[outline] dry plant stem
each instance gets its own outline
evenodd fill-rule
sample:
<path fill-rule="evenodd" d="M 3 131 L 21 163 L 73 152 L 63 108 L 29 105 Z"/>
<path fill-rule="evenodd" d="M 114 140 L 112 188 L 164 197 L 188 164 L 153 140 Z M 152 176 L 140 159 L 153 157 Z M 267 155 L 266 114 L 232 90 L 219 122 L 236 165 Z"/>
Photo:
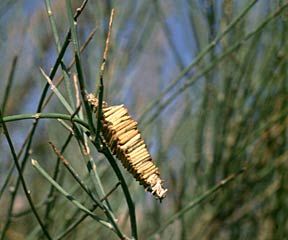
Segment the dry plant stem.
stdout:
<path fill-rule="evenodd" d="M 49 214 L 51 213 L 51 209 L 54 207 L 56 199 L 56 197 L 54 193 L 55 191 L 55 189 L 52 184 L 49 191 L 49 192 L 47 195 L 47 199 L 51 199 L 51 201 L 47 202 L 44 217 L 45 215 L 44 219 L 47 221 L 45 223 L 47 227 L 48 226 Z M 56 161 L 56 165 L 54 171 L 53 178 L 56 182 L 57 181 L 59 173 L 60 163 L 60 158 L 58 157 Z M 73 133 L 70 133 L 66 140 L 61 149 L 61 153 L 65 153 L 64 152 L 71 140 L 73 136 Z"/>
<path fill-rule="evenodd" d="M 100 134 L 101 124 L 102 107 L 103 101 L 104 85 L 103 80 L 103 76 L 105 68 L 105 65 L 108 54 L 112 28 L 113 20 L 115 11 L 114 8 L 113 8 L 111 12 L 109 24 L 109 28 L 108 35 L 106 40 L 105 49 L 103 54 L 103 58 L 102 63 L 100 68 L 100 72 L 99 77 L 100 75 L 99 94 L 98 110 L 97 115 L 97 122 L 96 137 L 97 142 Z"/>
<path fill-rule="evenodd" d="M 29 191 L 24 178 L 22 174 L 22 169 L 18 160 L 14 147 L 7 128 L 5 123 L 3 122 L 2 122 L 5 135 L 11 151 L 16 168 L 18 172 L 20 181 L 22 185 L 25 195 L 28 201 L 32 211 L 36 218 L 44 234 L 47 239 L 52 239 L 49 233 L 42 222 L 37 212 L 33 202 Z M 5 238 L 6 231 L 8 230 L 10 224 L 11 214 L 12 209 L 9 209 L 6 223 L 2 229 L 1 240 Z M 0 118 L 2 121 L 2 113 L 0 109 Z"/>
<path fill-rule="evenodd" d="M 104 53 L 103 55 L 103 59 L 100 70 L 102 74 L 103 74 L 103 73 L 105 69 L 105 65 L 107 58 L 109 47 L 109 46 L 111 35 L 113 20 L 115 11 L 114 8 L 113 8 L 111 12 L 109 24 L 109 28 L 108 35 L 106 40 Z"/>
<path fill-rule="evenodd" d="M 79 91 L 78 83 L 78 79 L 76 74 L 73 74 L 73 83 L 75 91 L 76 101 L 76 107 L 78 108 L 81 104 L 80 96 Z"/>
<path fill-rule="evenodd" d="M 49 142 L 53 150 L 56 154 L 63 164 L 68 170 L 78 183 L 82 188 L 101 209 L 103 209 L 103 206 L 100 201 L 99 201 L 94 197 L 92 193 L 89 189 L 87 185 L 85 184 L 76 171 L 72 167 L 69 163 L 64 157 L 61 153 L 52 142 Z"/>

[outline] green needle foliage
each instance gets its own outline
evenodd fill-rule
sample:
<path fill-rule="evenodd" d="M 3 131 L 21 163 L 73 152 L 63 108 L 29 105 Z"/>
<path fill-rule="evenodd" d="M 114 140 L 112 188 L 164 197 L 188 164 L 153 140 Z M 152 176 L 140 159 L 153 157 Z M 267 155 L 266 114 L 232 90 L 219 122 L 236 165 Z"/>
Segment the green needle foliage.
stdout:
<path fill-rule="evenodd" d="M 0 70 L 1 74 L 0 105 L 0 239 L 210 239 L 285 239 L 288 235 L 287 217 L 288 125 L 288 41 L 288 2 L 279 0 L 209 1 L 186 0 L 182 1 L 96 1 L 82 0 L 50 1 L 13 0 L 0 2 Z M 161 203 L 145 192 L 112 154 L 101 135 L 101 112 L 95 113 L 85 97 L 96 89 L 100 110 L 102 100 L 112 105 L 124 104 L 139 124 L 139 128 L 168 189 L 167 196 Z M 115 9 L 112 31 L 110 19 L 111 10 Z"/>

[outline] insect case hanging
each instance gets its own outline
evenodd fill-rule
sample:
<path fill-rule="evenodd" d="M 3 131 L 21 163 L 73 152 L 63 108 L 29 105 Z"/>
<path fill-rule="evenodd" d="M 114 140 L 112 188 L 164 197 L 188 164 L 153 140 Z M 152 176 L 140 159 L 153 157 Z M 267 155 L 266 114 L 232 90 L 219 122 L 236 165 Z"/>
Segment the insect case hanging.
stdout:
<path fill-rule="evenodd" d="M 132 119 L 124 105 L 113 106 L 109 106 L 103 101 L 101 125 L 102 125 L 101 132 L 107 146 L 114 155 L 121 161 L 123 166 L 133 175 L 135 179 L 149 191 L 158 199 L 163 199 L 166 195 L 167 189 L 164 189 L 162 185 L 163 181 L 159 178 L 160 174 L 157 168 L 153 162 L 146 145 L 137 127 L 137 122 Z M 97 112 L 98 104 L 98 100 L 93 94 L 89 94 L 87 98 L 90 104 L 94 107 L 94 111 Z"/>

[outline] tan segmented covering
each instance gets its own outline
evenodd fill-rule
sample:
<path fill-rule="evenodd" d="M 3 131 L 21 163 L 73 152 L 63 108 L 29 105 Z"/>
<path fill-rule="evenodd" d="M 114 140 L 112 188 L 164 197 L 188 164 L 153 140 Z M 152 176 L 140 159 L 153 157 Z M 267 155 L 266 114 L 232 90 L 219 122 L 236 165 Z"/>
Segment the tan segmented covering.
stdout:
<path fill-rule="evenodd" d="M 158 199 L 163 199 L 166 195 L 167 189 L 164 189 L 162 185 L 163 182 L 160 178 L 158 169 L 152 161 L 151 155 L 149 153 L 146 145 L 137 127 L 137 122 L 132 119 L 128 113 L 128 111 L 123 105 L 115 106 L 108 106 L 107 103 L 103 102 L 102 113 L 102 121 L 101 119 L 102 127 L 101 132 L 106 143 L 112 153 L 121 161 L 123 165 L 134 177 L 142 185 Z M 87 98 L 90 104 L 94 107 L 94 111 L 97 112 L 98 100 L 93 94 L 89 94 Z"/>

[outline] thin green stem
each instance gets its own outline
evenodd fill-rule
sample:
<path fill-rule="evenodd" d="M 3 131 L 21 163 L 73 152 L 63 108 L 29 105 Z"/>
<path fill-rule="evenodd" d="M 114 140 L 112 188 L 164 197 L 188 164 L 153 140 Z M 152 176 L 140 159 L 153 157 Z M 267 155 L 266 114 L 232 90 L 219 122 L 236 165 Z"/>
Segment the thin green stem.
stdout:
<path fill-rule="evenodd" d="M 96 131 L 93 122 L 92 114 L 91 113 L 89 104 L 86 97 L 86 91 L 84 77 L 81 64 L 80 53 L 79 43 L 77 33 L 77 22 L 75 18 L 73 17 L 71 1 L 70 0 L 66 0 L 66 6 L 68 19 L 71 31 L 72 42 L 73 44 L 75 61 L 76 65 L 76 69 L 78 74 L 78 79 L 80 87 L 80 91 L 81 95 L 87 115 L 88 122 L 90 126 L 91 132 L 94 135 Z"/>
<path fill-rule="evenodd" d="M 18 58 L 16 55 L 13 59 L 11 69 L 9 75 L 7 84 L 5 88 L 3 101 L 2 103 L 1 110 L 3 115 L 5 112 L 6 105 L 9 97 L 12 84 L 14 79 L 14 75 L 16 68 Z M 1 188 L 0 189 L 0 199 L 2 195 L 9 182 L 11 176 L 15 168 L 15 163 L 12 163 L 12 164 L 8 171 L 7 171 L 8 173 L 5 179 Z M 18 160 L 22 152 L 21 150 L 17 157 Z M 20 149 L 23 150 L 23 148 Z M 0 126 L 1 128 L 1 124 Z"/>
<path fill-rule="evenodd" d="M 66 114 L 56 113 L 38 113 L 34 114 L 23 114 L 7 116 L 1 119 L 0 118 L 0 123 L 3 123 L 15 121 L 29 119 L 52 119 L 61 119 L 70 121 L 71 120 L 71 116 Z M 89 125 L 84 121 L 83 120 L 78 118 L 74 118 L 73 121 L 80 124 L 81 125 L 87 129 L 89 129 Z"/>
<path fill-rule="evenodd" d="M 53 15 L 53 12 L 51 7 L 50 0 L 45 0 L 45 4 L 47 12 L 49 18 L 50 26 L 51 26 L 54 39 L 54 40 L 57 50 L 58 54 L 61 51 L 61 47 L 59 39 L 58 33 L 55 22 Z"/>
<path fill-rule="evenodd" d="M 7 172 L 8 172 L 8 173 L 1 188 L 0 189 L 0 199 L 4 191 L 8 185 L 10 179 L 15 168 L 15 166 L 14 161 L 11 166 Z M 32 129 L 31 128 L 27 135 L 17 155 L 18 160 L 19 159 L 23 152 L 25 147 L 28 142 L 30 133 L 31 133 Z"/>
<path fill-rule="evenodd" d="M 42 230 L 47 239 L 52 239 L 48 231 L 45 227 L 40 217 L 32 200 L 32 198 L 27 186 L 23 175 L 22 174 L 22 169 L 19 162 L 11 139 L 7 128 L 5 122 L 2 121 L 2 112 L 0 109 L 0 119 L 3 125 L 4 133 L 5 135 L 11 151 L 16 168 L 18 172 L 20 181 L 22 185 L 25 195 L 29 203 L 30 207 L 38 222 L 41 227 Z M 9 222 L 10 216 L 9 217 L 8 215 L 6 223 L 3 228 L 1 236 L 1 240 L 5 238 L 6 231 L 7 231 L 10 224 L 10 220 Z M 10 211 L 7 213 L 10 215 Z"/>
<path fill-rule="evenodd" d="M 46 74 L 42 68 L 40 68 L 40 71 L 41 73 L 44 77 L 50 86 L 51 90 L 52 91 L 53 91 L 58 98 L 59 100 L 65 108 L 71 115 L 72 113 L 73 115 L 74 111 L 70 105 L 66 100 L 64 96 L 62 94 L 53 83 L 51 79 Z"/>
<path fill-rule="evenodd" d="M 128 207 L 129 211 L 130 220 L 132 235 L 136 240 L 138 239 L 137 230 L 137 224 L 136 220 L 135 207 L 126 182 L 125 179 L 122 174 L 120 169 L 115 160 L 113 156 L 109 150 L 103 142 L 101 142 L 103 148 L 101 152 L 105 155 L 106 159 L 108 160 L 114 171 L 118 179 L 121 184 L 122 189 L 127 202 Z M 95 140 L 93 143 L 96 147 L 97 148 L 98 147 L 98 143 L 95 143 Z"/>
<path fill-rule="evenodd" d="M 60 240 L 61 239 L 71 232 L 73 230 L 82 222 L 89 216 L 86 212 L 85 214 L 82 215 L 79 219 L 75 221 L 71 224 L 70 225 L 67 229 L 56 237 L 55 238 L 56 240 Z M 117 183 L 113 189 L 112 187 L 112 190 L 107 193 L 107 195 L 102 199 L 100 200 L 103 201 L 111 194 L 111 193 L 115 191 L 115 190 L 119 185 L 121 183 Z M 89 210 L 92 211 L 94 211 L 97 207 L 98 206 L 93 206 L 93 208 Z"/>
<path fill-rule="evenodd" d="M 86 213 L 94 219 L 105 226 L 106 228 L 107 226 L 110 230 L 114 231 L 114 229 L 111 224 L 102 219 L 97 216 L 92 212 L 84 206 L 59 185 L 53 178 L 49 176 L 49 175 L 39 164 L 37 160 L 32 159 L 32 164 L 39 173 L 48 181 L 61 193 L 70 201 L 77 207 L 82 211 Z"/>
<path fill-rule="evenodd" d="M 94 29 L 93 29 L 80 49 L 80 53 L 82 53 L 86 48 L 90 42 L 93 38 L 93 37 L 97 30 L 97 28 L 96 28 Z M 60 85 L 64 78 L 63 73 L 56 82 L 55 85 L 57 88 Z M 43 108 L 47 105 L 54 93 L 52 91 L 47 98 L 45 102 L 43 104 Z M 69 71 L 75 63 L 75 58 L 72 59 L 66 70 L 67 71 Z M 65 38 L 65 43 L 68 36 L 69 37 L 68 40 L 68 45 L 71 37 L 71 34 L 70 29 Z"/>
<path fill-rule="evenodd" d="M 46 226 L 48 226 L 50 222 L 49 219 L 50 221 L 51 208 L 52 210 L 54 206 L 56 201 L 56 194 L 55 196 L 54 191 L 55 193 L 53 185 L 51 185 L 48 193 L 46 198 L 51 200 L 46 203 L 46 207 L 44 216 Z M 56 163 L 53 175 L 53 179 L 56 181 L 58 180 L 60 165 L 60 158 L 58 157 L 56 161 Z M 64 153 L 74 134 L 70 133 L 66 140 L 61 149 L 61 153 Z"/>
<path fill-rule="evenodd" d="M 49 143 L 52 147 L 53 150 L 66 168 L 70 173 L 76 181 L 81 187 L 100 208 L 103 208 L 103 206 L 100 201 L 97 200 L 92 193 L 88 187 L 80 177 L 78 173 L 76 171 L 71 165 L 64 157 L 52 142 L 49 142 Z"/>
<path fill-rule="evenodd" d="M 5 88 L 4 95 L 4 99 L 3 97 L 1 109 L 3 115 L 5 112 L 5 110 L 8 98 L 10 94 L 11 87 L 14 79 L 14 76 L 16 68 L 18 58 L 16 55 L 13 59 L 11 69 L 9 75 L 7 84 Z"/>

